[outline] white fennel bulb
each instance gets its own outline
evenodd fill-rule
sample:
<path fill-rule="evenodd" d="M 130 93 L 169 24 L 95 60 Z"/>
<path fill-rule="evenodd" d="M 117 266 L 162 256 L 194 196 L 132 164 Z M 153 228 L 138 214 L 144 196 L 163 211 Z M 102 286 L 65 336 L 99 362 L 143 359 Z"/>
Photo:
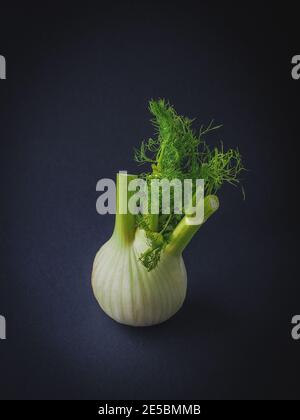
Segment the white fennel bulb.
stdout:
<path fill-rule="evenodd" d="M 139 261 L 139 255 L 147 248 L 147 244 L 144 231 L 137 230 L 133 243 L 121 244 L 115 235 L 100 249 L 95 258 L 93 269 L 92 283 L 95 296 L 103 310 L 112 318 L 121 323 L 134 326 L 145 326 L 157 324 L 166 320 L 176 313 L 183 303 L 186 295 L 186 286 L 187 280 L 185 266 L 181 255 L 163 254 L 160 262 L 156 268 L 149 272 Z"/>
<path fill-rule="evenodd" d="M 192 127 L 193 120 L 178 114 L 172 105 L 164 99 L 149 100 L 149 109 L 155 129 L 155 135 L 142 143 L 135 151 L 134 157 L 136 162 L 150 166 L 152 170 L 142 173 L 140 177 L 147 185 L 153 181 L 182 181 L 189 180 L 195 183 L 200 179 L 204 181 L 204 218 L 202 223 L 197 225 L 192 221 L 194 208 L 199 211 L 196 190 L 189 206 L 181 203 L 167 215 L 158 199 L 149 194 L 145 196 L 150 199 L 146 210 L 157 204 L 156 214 L 144 214 L 135 216 L 131 214 L 123 214 L 130 196 L 128 184 L 135 176 L 122 173 L 117 176 L 117 194 L 115 228 L 111 239 L 100 249 L 95 258 L 92 275 L 92 284 L 95 296 L 103 310 L 115 320 L 121 323 L 134 326 L 147 326 L 161 323 L 175 314 L 182 305 L 186 295 L 187 279 L 182 254 L 194 235 L 203 224 L 220 206 L 216 194 L 225 182 L 236 186 L 239 182 L 239 175 L 244 169 L 241 156 L 237 148 L 224 150 L 223 144 L 210 148 L 204 139 L 207 134 L 219 128 L 211 121 L 206 128 L 202 125 L 198 135 Z M 183 216 L 177 214 L 177 208 L 183 210 Z M 173 197 L 175 202 L 175 190 Z"/>
<path fill-rule="evenodd" d="M 168 319 L 178 311 L 185 300 L 187 285 L 187 274 L 182 256 L 182 252 L 201 225 L 189 225 L 186 220 L 187 216 L 183 218 L 175 229 L 168 244 L 163 251 L 159 263 L 149 272 L 140 261 L 140 256 L 148 248 L 145 231 L 136 227 L 135 216 L 131 214 L 119 214 L 119 197 L 123 197 L 119 190 L 127 189 L 128 181 L 135 177 L 124 174 L 118 174 L 117 183 L 117 209 L 115 227 L 112 237 L 100 249 L 96 255 L 93 266 L 92 275 L 92 285 L 94 294 L 103 311 L 116 321 L 120 323 L 132 326 L 148 326 L 158 324 Z M 218 200 L 216 196 L 207 196 L 204 203 L 205 221 L 218 207 Z"/>

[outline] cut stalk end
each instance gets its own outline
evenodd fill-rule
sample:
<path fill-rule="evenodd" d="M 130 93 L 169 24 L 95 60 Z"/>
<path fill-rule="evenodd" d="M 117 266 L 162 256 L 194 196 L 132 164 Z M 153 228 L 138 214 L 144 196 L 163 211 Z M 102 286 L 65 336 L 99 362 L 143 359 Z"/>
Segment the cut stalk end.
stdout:
<path fill-rule="evenodd" d="M 179 223 L 174 230 L 171 236 L 170 241 L 166 248 L 166 252 L 177 254 L 181 254 L 186 247 L 188 245 L 192 238 L 199 229 L 207 220 L 219 207 L 219 201 L 217 196 L 213 195 L 210 195 L 204 198 L 204 217 L 203 222 L 197 225 L 191 224 L 189 222 L 189 218 L 192 216 L 185 216 Z"/>

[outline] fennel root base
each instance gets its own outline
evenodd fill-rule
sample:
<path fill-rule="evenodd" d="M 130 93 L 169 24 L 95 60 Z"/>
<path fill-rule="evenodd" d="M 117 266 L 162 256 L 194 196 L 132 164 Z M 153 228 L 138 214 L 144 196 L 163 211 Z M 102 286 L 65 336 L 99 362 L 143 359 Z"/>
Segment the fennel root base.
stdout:
<path fill-rule="evenodd" d="M 184 262 L 181 255 L 176 255 L 163 254 L 160 262 L 154 270 L 148 272 L 138 259 L 140 254 L 147 246 L 143 231 L 136 233 L 133 243 L 125 245 L 120 243 L 114 235 L 107 243 L 102 246 L 96 255 L 93 266 L 92 277 L 92 285 L 95 296 L 100 306 L 106 314 L 119 323 L 131 326 L 149 326 L 162 323 L 174 315 L 181 307 L 186 297 L 187 277 Z"/>

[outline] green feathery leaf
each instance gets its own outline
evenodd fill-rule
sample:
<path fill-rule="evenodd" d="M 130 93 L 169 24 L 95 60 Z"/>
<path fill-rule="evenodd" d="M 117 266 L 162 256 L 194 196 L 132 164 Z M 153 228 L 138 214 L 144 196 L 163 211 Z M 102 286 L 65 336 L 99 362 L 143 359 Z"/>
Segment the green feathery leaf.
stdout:
<path fill-rule="evenodd" d="M 207 134 L 221 127 L 221 125 L 214 125 L 213 119 L 207 127 L 201 126 L 198 136 L 192 128 L 193 120 L 177 114 L 174 108 L 164 99 L 149 101 L 149 109 L 152 116 L 152 122 L 157 136 L 142 142 L 140 148 L 135 150 L 135 160 L 140 164 L 151 164 L 151 171 L 139 175 L 150 184 L 152 178 L 172 180 L 176 178 L 182 181 L 186 179 L 204 179 L 205 195 L 215 194 L 225 182 L 235 185 L 239 184 L 239 175 L 244 169 L 238 149 L 231 149 L 224 151 L 223 144 L 212 149 L 207 145 L 203 138 Z M 149 221 L 149 215 L 140 215 L 137 219 L 137 226 L 141 229 L 145 230 L 149 245 L 149 249 L 141 255 L 140 260 L 149 271 L 156 267 L 160 259 L 161 253 L 168 242 L 168 238 L 183 216 L 172 213 L 168 216 L 160 213 L 158 217 L 158 232 L 152 232 Z M 149 195 L 149 207 L 152 199 Z"/>

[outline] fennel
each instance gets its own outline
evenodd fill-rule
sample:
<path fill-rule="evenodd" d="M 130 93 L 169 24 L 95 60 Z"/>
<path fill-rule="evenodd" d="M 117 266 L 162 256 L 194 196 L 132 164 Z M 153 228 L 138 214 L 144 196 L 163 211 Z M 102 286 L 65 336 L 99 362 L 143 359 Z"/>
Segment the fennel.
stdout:
<path fill-rule="evenodd" d="M 150 101 L 149 107 L 157 133 L 157 137 L 142 143 L 140 149 L 135 151 L 135 159 L 140 164 L 150 164 L 152 170 L 139 175 L 129 175 L 122 173 L 117 174 L 117 192 L 115 226 L 112 236 L 108 242 L 102 246 L 95 257 L 92 275 L 92 284 L 95 297 L 104 311 L 115 320 L 121 323 L 134 326 L 146 326 L 161 323 L 175 314 L 182 305 L 186 296 L 187 276 L 182 254 L 196 232 L 219 207 L 219 201 L 216 194 L 225 181 L 235 185 L 239 182 L 238 177 L 243 168 L 238 150 L 224 151 L 223 146 L 211 150 L 203 139 L 205 135 L 219 127 L 210 123 L 207 128 L 201 127 L 200 132 L 197 136 L 191 127 L 192 120 L 178 115 L 172 106 L 162 99 L 156 101 Z M 173 211 L 169 214 L 144 214 L 134 215 L 130 213 L 124 214 L 120 209 L 127 207 L 127 203 L 133 193 L 128 191 L 128 183 L 139 176 L 150 183 L 152 179 L 190 179 L 195 180 L 201 178 L 205 179 L 204 220 L 200 225 L 192 225 L 188 223 L 191 216 L 184 208 L 182 214 L 177 214 Z"/>

